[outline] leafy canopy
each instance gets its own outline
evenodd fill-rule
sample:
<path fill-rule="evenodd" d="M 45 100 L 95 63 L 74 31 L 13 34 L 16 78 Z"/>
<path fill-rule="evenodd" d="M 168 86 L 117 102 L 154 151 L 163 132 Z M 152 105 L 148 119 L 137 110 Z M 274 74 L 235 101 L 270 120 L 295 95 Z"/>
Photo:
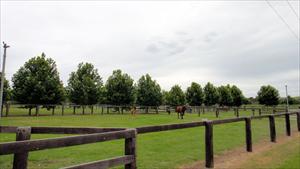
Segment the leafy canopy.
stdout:
<path fill-rule="evenodd" d="M 150 75 L 148 74 L 144 75 L 138 80 L 136 91 L 137 93 L 137 104 L 147 106 L 158 106 L 162 104 L 162 96 L 161 89 L 158 83 L 154 80 L 152 80 Z"/>
<path fill-rule="evenodd" d="M 268 85 L 266 86 L 261 86 L 261 87 L 257 94 L 258 96 L 257 95 L 259 103 L 259 104 L 268 105 L 278 105 L 279 103 L 279 94 L 278 90 L 273 87 L 274 86 Z"/>
<path fill-rule="evenodd" d="M 204 103 L 205 101 L 205 105 L 209 106 L 217 104 L 219 101 L 219 94 L 217 88 L 213 86 L 213 83 L 212 85 L 209 81 L 204 88 L 204 92 L 205 98 Z"/>
<path fill-rule="evenodd" d="M 97 103 L 101 96 L 102 92 L 101 93 L 103 84 L 102 79 L 98 73 L 98 70 L 94 68 L 94 66 L 90 63 L 80 63 L 76 71 L 71 73 L 68 82 L 68 86 L 67 88 L 69 96 L 70 101 L 76 104 L 89 105 L 91 105 Z"/>
<path fill-rule="evenodd" d="M 237 86 L 233 85 L 231 88 L 231 93 L 233 100 L 233 101 L 232 105 L 234 106 L 238 106 L 242 105 L 245 100 L 245 98 L 242 92 Z"/>
<path fill-rule="evenodd" d="M 4 81 L 3 92 L 3 102 L 5 102 L 11 99 L 11 88 L 10 88 L 8 80 L 4 77 Z M 2 74 L 0 71 L 0 85 L 1 83 L 1 78 Z"/>
<path fill-rule="evenodd" d="M 43 52 L 42 55 L 32 58 L 28 61 L 14 74 L 12 79 L 13 85 L 13 96 L 15 100 L 21 103 L 26 104 L 56 104 L 61 103 L 64 99 L 65 94 L 62 82 L 60 81 L 59 74 L 57 70 L 56 63 L 51 58 L 47 58 Z"/>
<path fill-rule="evenodd" d="M 201 85 L 197 84 L 199 83 L 193 82 L 192 82 L 190 87 L 187 88 L 186 95 L 186 99 L 188 104 L 192 106 L 199 106 L 203 103 L 204 99 L 204 95 Z"/>
<path fill-rule="evenodd" d="M 132 104 L 134 101 L 134 91 L 133 80 L 128 74 L 124 73 L 123 74 L 121 70 L 114 70 L 113 73 L 108 79 L 105 86 L 106 90 L 106 93 L 107 101 L 109 104 L 120 105 Z"/>
<path fill-rule="evenodd" d="M 229 106 L 233 104 L 233 99 L 230 86 L 228 85 L 224 86 L 220 86 L 218 89 L 219 95 L 220 96 L 219 100 L 219 104 L 222 106 Z"/>
<path fill-rule="evenodd" d="M 185 103 L 185 95 L 180 86 L 178 85 L 174 85 L 168 93 L 167 96 L 167 103 L 172 106 L 177 106 L 186 104 Z"/>

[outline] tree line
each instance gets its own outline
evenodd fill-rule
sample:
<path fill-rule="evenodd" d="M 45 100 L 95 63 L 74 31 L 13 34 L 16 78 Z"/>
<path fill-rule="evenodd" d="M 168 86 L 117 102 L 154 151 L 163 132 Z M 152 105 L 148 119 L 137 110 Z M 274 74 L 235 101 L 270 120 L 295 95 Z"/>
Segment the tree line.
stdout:
<path fill-rule="evenodd" d="M 59 75 L 56 64 L 54 60 L 46 57 L 43 52 L 40 56 L 34 57 L 30 59 L 13 75 L 12 82 L 12 87 L 10 87 L 8 82 L 5 78 L 4 95 L 4 101 L 12 100 L 22 104 L 60 104 L 64 102 L 70 102 L 79 105 L 107 104 L 118 105 L 132 105 L 134 104 L 148 106 L 158 106 L 163 104 L 173 106 L 187 104 L 194 106 L 205 105 L 209 106 L 217 104 L 221 106 L 238 106 L 251 103 L 256 99 L 260 104 L 269 105 L 276 105 L 280 103 L 280 97 L 277 89 L 269 85 L 261 87 L 256 98 L 246 98 L 238 87 L 234 85 L 216 86 L 209 82 L 203 87 L 194 81 L 184 92 L 179 85 L 175 85 L 168 91 L 162 90 L 159 84 L 148 74 L 144 75 L 135 83 L 133 79 L 128 74 L 118 70 L 114 70 L 105 83 L 103 81 L 94 65 L 90 63 L 81 63 L 77 66 L 77 70 L 71 73 L 66 87 L 64 87 Z"/>

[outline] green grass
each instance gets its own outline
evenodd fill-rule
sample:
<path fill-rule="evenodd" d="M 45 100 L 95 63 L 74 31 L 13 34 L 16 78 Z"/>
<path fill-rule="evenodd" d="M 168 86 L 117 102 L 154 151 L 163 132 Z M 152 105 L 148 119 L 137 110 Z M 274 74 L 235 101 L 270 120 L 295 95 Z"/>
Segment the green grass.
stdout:
<path fill-rule="evenodd" d="M 176 168 L 181 165 L 204 159 L 205 148 L 204 145 L 204 127 L 192 128 L 161 132 L 144 134 L 138 135 L 137 144 L 137 163 L 139 168 L 144 169 L 165 169 Z M 205 119 L 216 119 L 214 113 L 201 114 L 199 118 L 197 114 L 187 114 L 184 120 L 179 120 L 175 114 L 168 115 L 165 113 L 157 114 L 148 114 L 138 115 L 134 117 L 128 114 L 120 115 L 116 114 L 102 115 L 97 111 L 95 115 L 73 116 L 51 116 L 29 117 L 5 117 L 0 120 L 0 125 L 21 126 L 73 126 L 96 127 L 133 127 L 164 124 L 198 121 Z M 33 152 L 30 152 L 29 161 L 29 168 L 39 169 L 56 168 L 113 157 L 123 155 L 124 153 L 124 139 L 114 141 L 99 143 L 76 146 L 65 148 L 52 149 Z M 214 153 L 219 154 L 226 150 L 245 145 L 244 122 L 238 122 L 227 124 L 214 126 Z M 269 137 L 268 119 L 256 120 L 252 121 L 253 143 L 261 139 Z M 12 160 L 12 155 L 0 156 L 0 169 L 11 168 Z M 278 135 L 284 134 L 285 130 L 284 118 L 276 118 L 276 126 Z M 0 134 L 0 142 L 15 141 L 15 134 Z M 55 137 L 60 137 L 63 135 L 33 134 L 32 139 Z M 220 114 L 220 118 L 226 118 L 233 117 L 233 112 L 225 112 Z M 291 120 L 292 128 L 295 128 L 296 121 L 292 116 Z M 242 111 L 240 116 L 250 115 L 251 113 Z"/>
<path fill-rule="evenodd" d="M 279 145 L 277 145 L 270 150 L 261 153 L 254 156 L 243 164 L 240 167 L 244 169 L 248 169 L 257 168 L 258 165 L 260 167 L 258 168 L 285 169 L 299 169 L 300 167 L 300 142 L 299 137 L 296 137 L 283 144 Z"/>

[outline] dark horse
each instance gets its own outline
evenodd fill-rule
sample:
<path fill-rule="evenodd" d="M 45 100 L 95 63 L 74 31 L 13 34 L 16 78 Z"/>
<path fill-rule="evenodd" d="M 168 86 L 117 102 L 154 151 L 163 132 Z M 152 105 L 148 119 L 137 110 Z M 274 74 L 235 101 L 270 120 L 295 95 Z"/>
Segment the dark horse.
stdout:
<path fill-rule="evenodd" d="M 179 118 L 179 114 L 182 120 L 185 113 L 186 109 L 187 111 L 187 106 L 177 106 L 175 111 L 176 111 L 178 115 L 178 120 Z"/>

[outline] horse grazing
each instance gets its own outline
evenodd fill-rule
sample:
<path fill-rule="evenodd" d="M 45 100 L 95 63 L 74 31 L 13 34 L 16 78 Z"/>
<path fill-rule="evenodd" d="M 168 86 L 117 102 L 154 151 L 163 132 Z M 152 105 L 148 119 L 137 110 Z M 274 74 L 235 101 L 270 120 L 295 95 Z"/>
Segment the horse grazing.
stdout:
<path fill-rule="evenodd" d="M 177 112 L 178 118 L 179 120 L 179 114 L 181 118 L 182 120 L 185 113 L 186 109 L 187 111 L 187 106 L 177 106 L 175 111 Z"/>

